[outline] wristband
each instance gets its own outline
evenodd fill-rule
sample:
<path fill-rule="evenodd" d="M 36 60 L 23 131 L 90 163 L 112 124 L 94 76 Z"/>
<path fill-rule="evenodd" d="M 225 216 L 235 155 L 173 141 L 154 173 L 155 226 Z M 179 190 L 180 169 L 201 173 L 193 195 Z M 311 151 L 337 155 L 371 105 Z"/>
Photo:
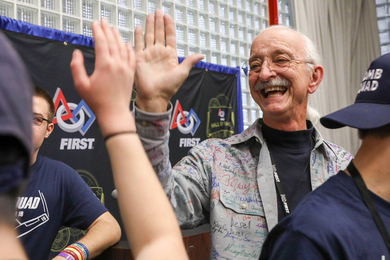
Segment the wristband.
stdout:
<path fill-rule="evenodd" d="M 64 252 L 61 252 L 57 255 L 60 256 L 61 256 L 68 260 L 77 260 L 73 258 L 75 257 L 73 257 L 69 254 Z"/>
<path fill-rule="evenodd" d="M 80 255 L 81 259 L 86 259 L 86 255 L 85 251 L 81 248 L 73 244 L 71 245 L 70 245 L 65 249 L 69 249 L 72 250 L 76 252 Z"/>
<path fill-rule="evenodd" d="M 89 256 L 89 252 L 86 246 L 81 243 L 77 242 L 67 246 L 64 250 L 63 249 L 59 255 L 64 257 L 68 260 L 88 260 Z"/>
<path fill-rule="evenodd" d="M 105 143 L 108 139 L 117 135 L 126 134 L 137 134 L 136 130 L 130 130 L 128 131 L 124 131 L 111 134 L 110 134 L 105 137 L 104 138 Z"/>
<path fill-rule="evenodd" d="M 62 251 L 60 251 L 71 256 L 75 259 L 73 260 L 80 260 L 76 253 L 71 250 L 70 250 L 66 248 Z"/>
<path fill-rule="evenodd" d="M 63 252 L 71 254 L 73 257 L 73 254 L 74 254 L 76 258 L 74 259 L 79 260 L 83 260 L 84 258 L 84 254 L 79 252 L 79 251 L 74 248 L 70 246 L 66 247 L 63 251 Z M 72 253 L 70 253 L 71 251 Z"/>
<path fill-rule="evenodd" d="M 79 242 L 74 243 L 73 245 L 77 246 L 83 250 L 85 252 L 86 256 L 85 260 L 87 260 L 89 257 L 89 252 L 87 247 L 83 244 Z"/>

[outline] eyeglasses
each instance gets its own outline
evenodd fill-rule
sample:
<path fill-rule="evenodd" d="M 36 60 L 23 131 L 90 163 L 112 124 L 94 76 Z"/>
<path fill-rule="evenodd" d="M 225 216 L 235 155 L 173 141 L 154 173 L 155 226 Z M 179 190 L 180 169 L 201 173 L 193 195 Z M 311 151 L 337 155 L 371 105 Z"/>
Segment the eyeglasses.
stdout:
<path fill-rule="evenodd" d="M 44 117 L 34 115 L 33 118 L 33 124 L 37 126 L 41 126 L 44 120 L 45 121 L 49 123 L 51 122 L 47 119 L 43 118 Z"/>
<path fill-rule="evenodd" d="M 277 57 L 278 58 L 270 59 L 266 59 L 267 65 L 269 69 L 276 73 L 279 73 L 287 71 L 290 67 L 292 63 L 307 63 L 311 64 L 313 63 L 305 60 L 303 60 L 289 59 Z M 261 71 L 262 66 L 264 62 L 264 61 L 259 59 L 255 59 L 250 62 L 249 60 L 244 61 L 241 67 L 241 69 L 246 77 L 248 77 L 252 75 L 258 75 Z"/>

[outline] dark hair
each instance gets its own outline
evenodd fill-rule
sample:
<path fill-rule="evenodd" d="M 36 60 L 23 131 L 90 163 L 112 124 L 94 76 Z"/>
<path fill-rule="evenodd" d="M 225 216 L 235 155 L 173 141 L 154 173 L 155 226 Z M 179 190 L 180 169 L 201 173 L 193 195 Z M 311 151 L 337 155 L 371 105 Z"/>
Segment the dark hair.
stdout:
<path fill-rule="evenodd" d="M 377 128 L 372 129 L 368 129 L 362 130 L 364 129 L 358 129 L 358 135 L 360 139 L 363 139 L 367 137 L 368 136 L 372 136 L 381 138 L 385 138 L 390 136 L 390 124 L 387 124 L 387 125 Z"/>
<path fill-rule="evenodd" d="M 36 85 L 34 87 L 35 91 L 34 96 L 43 98 L 48 103 L 49 107 L 48 115 L 48 119 L 50 122 L 50 123 L 52 122 L 54 118 L 54 114 L 55 110 L 54 105 L 52 98 L 48 92 L 42 88 Z"/>

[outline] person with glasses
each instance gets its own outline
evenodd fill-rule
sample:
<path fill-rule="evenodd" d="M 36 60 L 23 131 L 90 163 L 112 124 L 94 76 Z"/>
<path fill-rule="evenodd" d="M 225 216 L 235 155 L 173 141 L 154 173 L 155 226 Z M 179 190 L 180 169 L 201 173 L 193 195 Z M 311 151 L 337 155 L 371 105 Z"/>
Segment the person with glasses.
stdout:
<path fill-rule="evenodd" d="M 292 214 L 278 223 L 266 239 L 260 259 L 320 259 L 354 259 L 390 259 L 390 115 L 390 54 L 386 54 L 374 60 L 369 67 L 360 86 L 356 88 L 357 92 L 355 103 L 321 118 L 321 123 L 325 128 L 335 129 L 347 126 L 358 129 L 358 134 L 362 142 L 355 157 L 350 163 L 345 170 L 332 177 L 323 185 L 304 198 Z"/>
<path fill-rule="evenodd" d="M 50 136 L 54 129 L 54 106 L 51 96 L 39 86 L 35 86 L 35 91 L 32 101 L 33 106 L 32 124 L 32 148 L 30 164 L 30 177 L 22 194 L 17 201 L 16 206 L 17 228 L 18 236 L 21 240 L 29 259 L 48 259 L 52 245 L 61 226 L 74 227 L 87 231 L 85 236 L 76 243 L 69 245 L 53 259 L 86 259 L 95 257 L 112 245 L 119 241 L 121 234 L 120 226 L 115 219 L 107 210 L 77 172 L 65 164 L 37 154 L 44 140 Z"/>
<path fill-rule="evenodd" d="M 318 62 L 318 55 L 312 41 L 297 31 L 286 27 L 270 27 L 259 34 L 253 42 L 247 71 L 252 98 L 262 108 L 263 116 L 241 133 L 225 139 L 209 139 L 191 149 L 188 154 L 172 168 L 169 161 L 169 124 L 172 112 L 171 98 L 186 78 L 193 64 L 199 59 L 199 55 L 192 55 L 179 65 L 177 61 L 174 23 L 170 17 L 157 10 L 155 14 L 147 17 L 144 40 L 142 38 L 142 29 L 137 27 L 135 33 L 135 50 L 137 59 L 136 82 L 137 95 L 134 110 L 138 132 L 149 157 L 170 200 L 178 220 L 182 228 L 193 228 L 204 223 L 210 223 L 211 248 L 210 259 L 258 259 L 263 243 L 270 230 L 283 218 L 292 212 L 303 197 L 346 166 L 351 159 L 351 155 L 341 147 L 324 140 L 311 121 L 306 120 L 308 97 L 315 92 L 323 78 L 323 68 Z"/>

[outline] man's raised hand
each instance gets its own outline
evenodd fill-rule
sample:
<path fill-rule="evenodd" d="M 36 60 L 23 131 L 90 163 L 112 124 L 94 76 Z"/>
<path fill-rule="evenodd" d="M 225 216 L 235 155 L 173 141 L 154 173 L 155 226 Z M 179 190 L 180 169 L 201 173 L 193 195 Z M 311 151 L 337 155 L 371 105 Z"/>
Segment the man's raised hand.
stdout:
<path fill-rule="evenodd" d="M 136 82 L 137 94 L 136 103 L 137 107 L 146 112 L 166 112 L 168 104 L 171 98 L 177 91 L 188 76 L 189 72 L 194 65 L 204 57 L 200 54 L 194 54 L 188 57 L 179 65 L 176 50 L 175 24 L 169 14 L 163 14 L 161 10 L 156 10 L 155 15 L 149 14 L 146 21 L 145 34 L 143 41 L 142 28 L 138 25 L 135 31 L 135 50 L 137 63 L 136 68 Z"/>

